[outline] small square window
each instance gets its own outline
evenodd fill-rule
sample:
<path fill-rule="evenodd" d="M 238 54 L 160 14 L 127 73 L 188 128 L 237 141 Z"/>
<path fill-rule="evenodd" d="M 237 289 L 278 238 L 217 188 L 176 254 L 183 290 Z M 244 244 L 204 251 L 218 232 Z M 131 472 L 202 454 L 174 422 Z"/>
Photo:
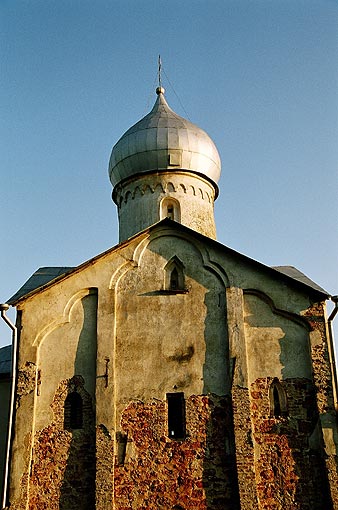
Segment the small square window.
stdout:
<path fill-rule="evenodd" d="M 168 162 L 169 166 L 181 166 L 181 154 L 179 153 L 173 152 L 175 153 L 169 153 L 168 156 Z"/>

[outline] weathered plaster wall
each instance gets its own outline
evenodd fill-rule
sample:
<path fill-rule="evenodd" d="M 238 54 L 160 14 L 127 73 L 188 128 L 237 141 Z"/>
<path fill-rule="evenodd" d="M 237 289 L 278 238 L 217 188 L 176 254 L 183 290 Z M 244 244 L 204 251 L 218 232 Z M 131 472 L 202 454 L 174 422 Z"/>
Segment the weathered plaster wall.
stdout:
<path fill-rule="evenodd" d="M 74 375 L 76 362 L 80 364 L 79 369 L 88 372 L 88 362 L 90 366 L 90 375 L 86 382 L 93 398 L 93 388 L 98 394 L 96 412 L 98 423 L 105 423 L 112 427 L 114 412 L 112 391 L 108 392 L 105 383 L 105 359 L 111 352 L 114 307 L 113 302 L 113 294 L 109 287 L 109 282 L 114 271 L 132 257 L 133 247 L 128 247 L 123 256 L 117 250 L 112 261 L 108 254 L 81 271 L 61 281 L 58 285 L 50 287 L 19 304 L 18 308 L 22 315 L 22 325 L 19 324 L 20 340 L 19 363 L 19 381 L 17 395 L 16 423 L 11 470 L 11 500 L 14 505 L 27 500 L 32 443 L 35 429 L 34 423 L 35 407 L 40 397 L 46 405 L 40 407 L 37 415 L 41 427 L 46 427 L 51 417 L 50 405 L 57 385 L 63 378 L 68 378 Z M 85 311 L 81 300 L 95 288 L 99 288 L 96 325 L 97 355 L 93 344 L 88 350 L 88 337 L 87 326 L 94 328 L 91 320 L 87 321 L 84 328 L 83 319 Z M 79 324 L 72 323 L 72 319 L 81 319 Z M 77 352 L 77 344 L 84 346 Z M 92 316 L 91 312 L 85 313 L 88 318 Z M 47 384 L 50 377 L 53 384 Z M 44 380 L 46 386 L 40 388 Z M 40 370 L 39 363 L 43 365 Z M 49 339 L 51 343 L 48 348 Z"/>
<path fill-rule="evenodd" d="M 242 507 L 246 509 L 323 509 L 337 508 L 337 426 L 333 405 L 332 382 L 326 338 L 325 313 L 322 303 L 311 306 L 301 314 L 307 320 L 302 320 L 288 311 L 277 308 L 269 296 L 251 288 L 243 294 L 240 289 L 227 288 L 227 302 L 230 345 L 230 356 L 234 383 L 232 394 L 239 490 Z M 281 381 L 287 398 L 287 414 L 282 416 L 273 416 L 270 386 L 276 377 Z M 244 322 L 241 318 L 242 307 Z"/>
<path fill-rule="evenodd" d="M 117 291 L 116 316 L 115 387 L 118 410 L 122 409 L 130 399 L 164 398 L 167 392 L 183 391 L 188 395 L 212 392 L 222 395 L 229 393 L 230 385 L 228 362 L 228 346 L 226 325 L 225 290 L 220 278 L 203 266 L 201 254 L 194 246 L 179 237 L 169 236 L 165 238 L 154 239 L 143 253 L 137 267 L 133 267 L 120 279 Z M 184 266 L 186 292 L 179 293 L 163 291 L 165 275 L 164 269 L 167 263 L 175 254 Z"/>
<path fill-rule="evenodd" d="M 240 504 L 240 508 L 246 510 L 258 510 L 257 491 L 254 464 L 254 450 L 252 424 L 250 410 L 249 392 L 247 388 L 242 387 L 238 385 L 234 385 L 232 391 L 232 403 L 235 441 L 236 463 L 239 490 Z"/>
<path fill-rule="evenodd" d="M 51 404 L 60 381 L 64 379 L 70 379 L 74 376 L 81 375 L 84 379 L 84 387 L 94 401 L 95 396 L 96 374 L 97 315 L 97 293 L 94 288 L 90 293 L 83 296 L 79 295 L 72 305 L 70 310 L 69 321 L 52 330 L 43 340 L 40 345 L 38 351 L 39 382 L 35 408 L 35 429 L 39 430 L 48 425 L 52 418 Z"/>
<path fill-rule="evenodd" d="M 296 377 L 312 379 L 312 365 L 310 349 L 309 332 L 306 323 L 302 325 L 291 316 L 283 316 L 281 312 L 275 309 L 272 302 L 266 302 L 261 295 L 244 294 L 244 321 L 248 369 L 248 380 L 249 384 L 263 377 L 275 377 L 282 379 Z"/>
<path fill-rule="evenodd" d="M 96 357 L 97 292 L 93 289 L 81 293 L 73 299 L 66 321 L 46 329 L 37 347 L 36 363 L 26 362 L 19 372 L 17 391 L 17 416 L 18 430 L 15 443 L 16 452 L 12 475 L 15 482 L 16 491 L 12 493 L 14 502 L 20 492 L 20 500 L 16 503 L 20 509 L 25 500 L 29 500 L 30 508 L 60 508 L 66 510 L 77 508 L 80 500 L 86 494 L 86 501 L 91 501 L 86 508 L 91 509 L 95 498 L 94 480 L 95 476 L 95 454 L 94 413 L 93 404 L 95 395 Z M 64 405 L 68 392 L 77 387 L 77 392 L 83 396 L 85 426 L 82 430 L 71 432 L 64 430 Z M 23 438 L 26 448 L 20 448 L 20 438 Z M 88 483 L 92 485 L 90 498 Z M 81 481 L 76 481 L 81 472 Z"/>
<path fill-rule="evenodd" d="M 328 335 L 326 319 L 325 303 L 316 303 L 307 309 L 304 315 L 311 325 L 312 331 L 310 336 L 311 340 L 311 352 L 313 363 L 313 372 L 317 395 L 317 403 L 321 428 L 323 443 L 325 450 L 325 459 L 328 476 L 330 494 L 333 504 L 333 509 L 338 509 L 338 424 L 337 414 L 334 408 L 333 383 L 332 375 L 330 369 L 330 363 L 328 345 Z"/>

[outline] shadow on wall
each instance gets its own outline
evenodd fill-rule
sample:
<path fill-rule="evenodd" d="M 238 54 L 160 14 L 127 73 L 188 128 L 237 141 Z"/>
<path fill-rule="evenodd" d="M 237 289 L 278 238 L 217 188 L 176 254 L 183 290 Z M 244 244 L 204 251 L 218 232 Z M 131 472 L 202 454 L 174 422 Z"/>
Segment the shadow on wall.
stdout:
<path fill-rule="evenodd" d="M 309 334 L 309 325 L 295 316 L 274 308 L 273 304 L 268 298 L 253 291 L 248 291 L 245 295 L 246 331 L 249 348 L 249 370 L 251 381 L 252 407 L 251 411 L 254 428 L 255 441 L 260 447 L 260 453 L 256 463 L 256 479 L 260 501 L 266 501 L 271 494 L 276 505 L 281 504 L 285 508 L 290 508 L 294 505 L 319 510 L 328 510 L 332 508 L 327 471 L 324 458 L 325 452 L 320 430 L 317 426 L 319 415 L 316 396 L 316 389 L 313 381 Z M 275 393 L 269 391 L 271 381 L 277 381 L 280 390 L 277 407 L 274 401 Z"/>
<path fill-rule="evenodd" d="M 230 397 L 219 397 L 209 395 L 210 415 L 207 425 L 206 440 L 206 450 L 203 465 L 203 485 L 206 497 L 206 509 L 211 510 L 239 510 L 240 508 L 236 461 L 235 448 L 235 442 L 233 426 L 232 404 Z"/>
<path fill-rule="evenodd" d="M 72 435 L 69 447 L 67 460 L 61 487 L 60 495 L 59 510 L 93 510 L 95 506 L 95 477 L 96 467 L 95 444 L 95 415 L 92 399 L 85 386 L 92 390 L 95 386 L 96 364 L 97 301 L 97 292 L 93 292 L 81 300 L 83 311 L 83 326 L 79 338 L 74 369 L 75 376 L 68 382 L 68 395 L 64 403 L 64 428 Z"/>
<path fill-rule="evenodd" d="M 226 316 L 227 316 L 224 284 L 213 274 L 214 281 L 206 291 L 204 301 L 206 312 L 204 324 L 205 358 L 203 369 L 203 394 L 214 393 L 220 395 L 229 395 L 231 390 L 229 352 L 229 345 Z"/>
<path fill-rule="evenodd" d="M 156 332 L 146 332 L 160 340 L 162 360 L 173 363 L 171 371 L 173 377 L 167 387 L 171 390 L 170 383 L 176 391 L 189 393 L 191 381 L 195 388 L 200 386 L 200 395 L 186 396 L 187 414 L 186 426 L 188 435 L 182 442 L 165 440 L 167 451 L 172 448 L 175 453 L 166 465 L 167 476 L 166 486 L 172 487 L 172 493 L 177 492 L 178 506 L 165 508 L 179 508 L 190 510 L 189 499 L 195 510 L 236 510 L 240 508 L 235 451 L 234 429 L 232 412 L 229 352 L 225 290 L 226 274 L 220 275 L 221 269 L 204 260 L 196 247 L 188 244 L 186 240 L 176 239 L 168 244 L 168 250 L 165 255 L 168 264 L 162 263 L 164 268 L 172 268 L 169 264 L 171 260 L 181 261 L 178 270 L 184 267 L 184 274 L 180 281 L 176 274 L 165 277 L 165 269 L 161 280 L 160 267 L 151 281 L 153 288 L 145 292 L 141 286 L 138 295 L 150 301 L 145 313 L 149 315 L 147 327 L 151 324 L 153 317 L 160 317 L 156 322 Z M 142 264 L 140 264 L 140 276 L 133 278 L 130 274 L 127 288 L 142 281 Z M 157 253 L 164 259 L 163 250 L 154 243 L 148 246 L 153 253 Z M 157 485 L 158 481 L 154 473 L 147 478 L 148 487 Z M 160 322 L 166 315 L 174 319 L 175 323 L 168 327 L 170 319 Z M 141 351 L 138 358 L 151 357 L 151 353 Z M 182 468 L 186 474 L 190 468 L 190 479 L 186 480 L 182 475 Z M 168 287 L 161 291 L 161 281 L 169 282 Z M 179 356 L 171 355 L 171 350 L 187 354 Z M 153 495 L 155 501 L 162 497 L 162 493 Z M 127 319 L 132 323 L 133 319 L 130 312 Z M 163 508 L 154 502 L 154 508 Z M 147 335 L 139 331 L 140 337 Z M 157 448 L 160 450 L 163 438 Z M 134 433 L 128 431 L 131 438 Z M 150 314 L 150 307 L 155 313 Z M 159 454 L 154 452 L 153 457 Z M 174 279 L 175 285 L 171 284 Z"/>
<path fill-rule="evenodd" d="M 253 381 L 262 376 L 272 377 L 281 373 L 283 379 L 292 378 L 306 378 L 312 381 L 312 363 L 310 351 L 309 331 L 310 329 L 306 321 L 293 314 L 275 308 L 274 303 L 267 295 L 251 289 L 244 291 L 245 325 L 245 333 L 247 341 L 250 380 Z"/>
<path fill-rule="evenodd" d="M 214 275 L 215 281 L 213 287 L 206 292 L 204 302 L 207 310 L 205 320 L 205 362 L 203 368 L 203 376 L 204 384 L 203 393 L 208 395 L 209 418 L 206 424 L 206 445 L 203 466 L 203 475 L 202 480 L 205 493 L 207 510 L 236 510 L 240 508 L 237 472 L 234 428 L 232 407 L 229 356 L 229 346 L 226 316 L 225 286 Z"/>
<path fill-rule="evenodd" d="M 67 409 L 67 402 L 65 408 L 65 427 L 72 436 L 70 442 L 67 460 L 61 486 L 59 508 L 61 510 L 92 510 L 95 506 L 95 437 L 94 414 L 92 404 L 92 400 L 87 392 L 83 388 L 83 378 L 76 376 L 70 381 L 68 398 L 77 395 L 79 400 L 71 398 L 71 407 Z M 83 405 L 78 405 L 80 401 Z"/>

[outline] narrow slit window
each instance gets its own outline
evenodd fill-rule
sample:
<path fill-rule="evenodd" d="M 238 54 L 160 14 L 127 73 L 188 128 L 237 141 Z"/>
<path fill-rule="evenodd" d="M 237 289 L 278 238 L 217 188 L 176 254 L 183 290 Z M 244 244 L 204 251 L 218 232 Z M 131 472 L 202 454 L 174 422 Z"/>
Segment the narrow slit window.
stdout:
<path fill-rule="evenodd" d="M 79 429 L 83 428 L 83 404 L 82 397 L 76 392 L 71 392 L 67 397 L 65 401 L 64 408 L 64 429 L 69 430 Z"/>
<path fill-rule="evenodd" d="M 185 406 L 184 393 L 167 393 L 168 419 L 168 437 L 175 439 L 184 439 L 186 434 L 185 417 Z"/>
<path fill-rule="evenodd" d="M 271 416 L 277 417 L 286 416 L 287 414 L 287 400 L 285 391 L 278 379 L 275 379 L 272 383 L 270 387 L 270 412 Z"/>
<path fill-rule="evenodd" d="M 127 434 L 125 434 L 121 432 L 117 432 L 116 434 L 117 450 L 117 464 L 120 466 L 124 464 L 126 455 L 127 442 L 128 438 Z"/>
<path fill-rule="evenodd" d="M 185 284 L 184 267 L 181 261 L 175 256 L 166 264 L 164 274 L 165 279 L 164 282 L 164 289 L 171 291 L 185 291 Z"/>
<path fill-rule="evenodd" d="M 278 389 L 276 388 L 278 387 L 274 386 L 273 391 L 273 414 L 276 416 L 280 416 L 281 414 L 281 407 Z"/>
<path fill-rule="evenodd" d="M 174 216 L 174 209 L 173 205 L 169 205 L 167 208 L 167 218 L 174 220 L 175 219 Z"/>
<path fill-rule="evenodd" d="M 179 287 L 179 275 L 176 267 L 173 267 L 175 268 L 171 271 L 170 278 L 170 289 L 173 290 L 177 290 Z"/>

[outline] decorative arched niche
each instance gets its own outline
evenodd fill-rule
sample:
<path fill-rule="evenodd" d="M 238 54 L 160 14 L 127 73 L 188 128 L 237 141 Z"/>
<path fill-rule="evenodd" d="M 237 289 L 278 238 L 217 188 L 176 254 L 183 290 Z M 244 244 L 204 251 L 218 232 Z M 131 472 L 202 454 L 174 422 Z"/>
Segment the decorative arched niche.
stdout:
<path fill-rule="evenodd" d="M 288 412 L 287 405 L 287 398 L 286 393 L 283 387 L 278 378 L 274 378 L 269 388 L 270 415 L 272 417 L 283 417 L 287 416 Z"/>
<path fill-rule="evenodd" d="M 179 202 L 175 199 L 171 197 L 166 197 L 161 201 L 160 206 L 160 219 L 168 218 L 180 223 L 181 221 L 181 217 L 180 206 Z"/>
<path fill-rule="evenodd" d="M 184 266 L 177 256 L 175 256 L 169 260 L 164 269 L 164 286 L 165 290 L 174 292 L 179 291 L 186 291 L 185 284 Z"/>

